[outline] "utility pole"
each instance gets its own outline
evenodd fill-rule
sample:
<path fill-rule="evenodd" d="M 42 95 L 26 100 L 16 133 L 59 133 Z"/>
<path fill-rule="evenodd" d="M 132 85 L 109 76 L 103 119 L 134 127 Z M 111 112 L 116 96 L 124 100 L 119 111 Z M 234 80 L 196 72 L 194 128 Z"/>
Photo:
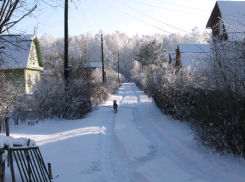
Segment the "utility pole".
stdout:
<path fill-rule="evenodd" d="M 103 34 L 101 34 L 101 44 L 102 58 L 102 78 L 103 84 L 105 82 L 104 71 L 104 61 L 103 48 Z"/>
<path fill-rule="evenodd" d="M 118 54 L 118 83 L 120 83 L 119 74 L 119 51 Z"/>
<path fill-rule="evenodd" d="M 68 71 L 68 0 L 65 0 L 65 9 L 64 16 L 65 14 L 64 19 L 64 47 L 65 45 L 64 49 L 65 53 L 64 51 L 64 73 L 66 88 L 68 85 L 68 76 L 69 78 Z"/>

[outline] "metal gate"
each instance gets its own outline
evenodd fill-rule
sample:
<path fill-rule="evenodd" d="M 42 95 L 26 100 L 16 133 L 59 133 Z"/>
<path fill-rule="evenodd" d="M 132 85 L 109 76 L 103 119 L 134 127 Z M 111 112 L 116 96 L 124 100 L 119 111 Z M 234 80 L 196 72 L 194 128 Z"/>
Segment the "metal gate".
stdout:
<path fill-rule="evenodd" d="M 9 148 L 8 150 L 10 158 L 14 157 L 19 170 L 22 181 L 23 182 L 51 182 L 50 178 L 49 180 L 49 175 L 43 159 L 40 151 L 38 147 L 29 147 L 27 148 Z M 12 178 L 13 180 L 14 175 L 14 171 L 13 166 L 11 168 Z"/>

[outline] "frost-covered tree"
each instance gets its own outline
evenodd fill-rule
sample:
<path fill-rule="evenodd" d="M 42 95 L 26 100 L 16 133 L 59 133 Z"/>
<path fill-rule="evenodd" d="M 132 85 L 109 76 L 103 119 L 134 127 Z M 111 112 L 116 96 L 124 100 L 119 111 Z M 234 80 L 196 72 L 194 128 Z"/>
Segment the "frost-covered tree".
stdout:
<path fill-rule="evenodd" d="M 163 49 L 162 48 L 162 44 L 157 42 L 158 41 L 154 40 L 150 42 L 146 42 L 142 44 L 139 51 L 136 56 L 136 60 L 142 64 L 142 66 L 147 66 L 149 67 L 151 65 L 159 65 L 166 61 L 165 57 L 163 53 L 167 51 Z"/>
<path fill-rule="evenodd" d="M 4 123 L 4 120 L 6 116 L 14 111 L 15 109 L 14 107 L 16 103 L 18 98 L 22 95 L 23 95 L 21 91 L 23 91 L 18 87 L 14 87 L 11 82 L 6 81 L 5 76 L 1 71 L 0 74 L 0 132 L 2 131 Z"/>

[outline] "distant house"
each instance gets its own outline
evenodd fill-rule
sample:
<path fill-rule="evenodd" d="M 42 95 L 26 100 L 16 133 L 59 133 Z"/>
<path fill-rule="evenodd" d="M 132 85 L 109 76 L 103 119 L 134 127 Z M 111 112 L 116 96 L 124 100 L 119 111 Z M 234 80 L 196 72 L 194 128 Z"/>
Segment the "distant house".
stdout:
<path fill-rule="evenodd" d="M 102 70 L 102 63 L 94 62 L 88 62 L 90 63 L 85 63 L 81 65 L 81 70 L 79 71 L 82 71 L 84 76 L 85 74 L 87 78 L 91 78 L 89 77 L 91 76 L 93 71 L 98 68 L 101 70 Z M 106 73 L 104 70 L 104 76 L 106 81 Z"/>
<path fill-rule="evenodd" d="M 95 62 L 91 62 L 89 63 L 85 63 L 82 65 L 84 68 L 88 68 L 93 70 L 97 68 L 102 68 L 102 63 Z"/>
<path fill-rule="evenodd" d="M 176 67 L 185 68 L 190 67 L 197 66 L 198 61 L 199 63 L 207 57 L 210 56 L 211 46 L 210 44 L 178 44 L 176 51 L 176 60 L 175 65 Z"/>
<path fill-rule="evenodd" d="M 44 66 L 44 70 L 41 74 L 42 79 L 46 78 L 44 77 L 56 78 L 60 78 L 62 77 L 63 69 L 62 65 L 63 65 L 61 60 L 43 60 Z M 62 69 L 62 73 L 60 72 Z"/>
<path fill-rule="evenodd" d="M 219 39 L 226 40 L 240 40 L 245 37 L 244 32 L 245 18 L 244 14 L 245 6 L 245 1 L 217 1 L 214 7 L 206 26 L 206 28 L 211 29 L 212 29 L 212 33 L 214 37 L 219 37 Z"/>
<path fill-rule="evenodd" d="M 44 70 L 44 66 L 41 51 L 39 42 L 36 35 L 24 35 L 20 36 L 2 36 L 0 40 L 1 45 L 5 49 L 1 49 L 1 53 L 0 55 L 3 63 L 0 67 L 1 71 L 5 74 L 7 80 L 11 80 L 15 86 L 23 88 L 24 93 L 31 93 L 33 85 L 35 84 L 36 79 L 40 79 L 40 71 Z"/>

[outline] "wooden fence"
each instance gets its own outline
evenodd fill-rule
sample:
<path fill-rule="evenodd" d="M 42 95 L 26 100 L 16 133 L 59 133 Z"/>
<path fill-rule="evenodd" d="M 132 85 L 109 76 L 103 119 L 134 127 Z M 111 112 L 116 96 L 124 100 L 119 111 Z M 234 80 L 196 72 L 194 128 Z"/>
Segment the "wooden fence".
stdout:
<path fill-rule="evenodd" d="M 46 167 L 40 151 L 38 147 L 31 147 L 25 148 L 19 147 L 21 148 L 12 148 L 8 149 L 10 161 L 11 163 L 12 158 L 14 158 L 18 167 L 19 172 L 22 180 L 22 182 L 51 182 L 48 171 Z M 15 182 L 15 176 L 13 166 L 11 167 L 10 165 L 11 169 L 12 181 Z"/>

